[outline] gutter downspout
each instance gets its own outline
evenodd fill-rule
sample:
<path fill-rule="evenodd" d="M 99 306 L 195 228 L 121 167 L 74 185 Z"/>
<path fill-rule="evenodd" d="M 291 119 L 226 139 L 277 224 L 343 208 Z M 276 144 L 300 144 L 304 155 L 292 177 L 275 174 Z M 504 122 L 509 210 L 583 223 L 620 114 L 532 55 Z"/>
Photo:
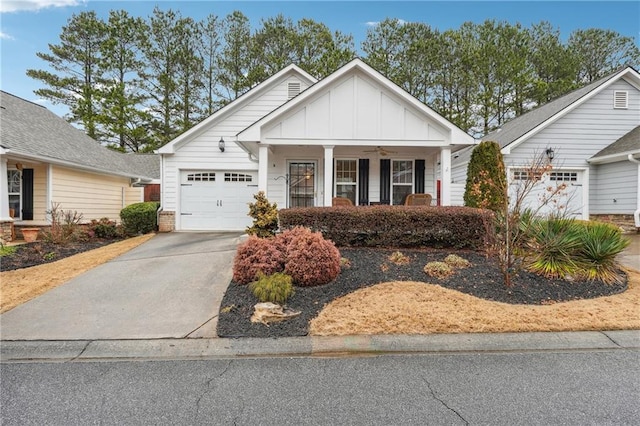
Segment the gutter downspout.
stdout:
<path fill-rule="evenodd" d="M 258 158 L 254 157 L 254 156 L 246 147 L 243 143 L 237 140 L 237 137 L 235 143 L 239 146 L 248 154 L 248 158 L 251 162 L 255 163 L 259 163 L 259 162 Z"/>
<path fill-rule="evenodd" d="M 636 228 L 640 228 L 640 197 L 637 193 L 637 208 L 635 212 L 634 213 L 634 218 L 635 226 Z M 640 195 L 640 160 L 637 159 L 633 157 L 633 154 L 628 154 L 627 159 L 633 163 L 634 163 L 638 165 L 638 171 L 637 175 L 638 183 L 637 189 L 638 187 L 638 192 Z"/>

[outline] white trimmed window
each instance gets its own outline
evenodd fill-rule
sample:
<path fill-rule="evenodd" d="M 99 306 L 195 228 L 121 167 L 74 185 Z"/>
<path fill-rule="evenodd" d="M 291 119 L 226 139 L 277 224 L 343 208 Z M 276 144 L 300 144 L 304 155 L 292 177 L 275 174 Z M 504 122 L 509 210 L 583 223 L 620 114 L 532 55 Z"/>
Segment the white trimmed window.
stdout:
<path fill-rule="evenodd" d="M 335 193 L 336 197 L 341 197 L 350 199 L 354 205 L 357 205 L 356 192 L 357 194 L 357 160 L 353 159 L 335 159 Z"/>
<path fill-rule="evenodd" d="M 8 185 L 9 207 L 13 212 L 13 217 L 17 219 L 21 218 L 21 172 L 18 170 L 7 170 L 8 177 Z"/>
<path fill-rule="evenodd" d="M 216 176 L 215 172 L 203 172 L 201 173 L 192 173 L 187 175 L 187 181 L 215 181 Z"/>
<path fill-rule="evenodd" d="M 238 173 L 231 173 L 227 172 L 229 173 L 225 173 L 225 182 L 252 182 L 252 176 L 248 174 Z"/>

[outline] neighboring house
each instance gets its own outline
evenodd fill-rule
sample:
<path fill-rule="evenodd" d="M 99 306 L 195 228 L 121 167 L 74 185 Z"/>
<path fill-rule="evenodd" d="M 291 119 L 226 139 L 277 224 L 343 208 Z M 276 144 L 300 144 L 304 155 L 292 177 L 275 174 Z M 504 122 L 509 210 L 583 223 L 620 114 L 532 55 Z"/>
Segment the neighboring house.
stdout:
<path fill-rule="evenodd" d="M 159 183 L 159 157 L 154 154 L 143 155 L 118 153 L 105 147 L 48 110 L 43 107 L 0 90 L 0 222 L 5 240 L 10 240 L 12 227 L 47 226 L 49 222 L 46 211 L 55 203 L 62 209 L 81 212 L 85 221 L 105 217 L 118 221 L 120 210 L 127 205 L 143 200 L 143 186 L 148 183 Z"/>
<path fill-rule="evenodd" d="M 543 180 L 540 190 L 534 192 L 529 201 L 535 204 L 546 188 L 565 183 L 567 187 L 558 203 L 562 212 L 584 219 L 603 216 L 624 221 L 633 221 L 633 214 L 640 209 L 640 130 L 640 74 L 632 68 L 627 67 L 584 87 L 534 109 L 506 123 L 498 130 L 485 136 L 483 140 L 496 142 L 501 146 L 510 184 L 515 184 L 518 179 L 526 179 L 525 170 L 536 154 L 551 155 L 552 170 Z M 451 204 L 462 205 L 466 173 L 472 147 L 468 147 L 458 153 L 452 161 L 452 176 L 454 192 Z"/>
<path fill-rule="evenodd" d="M 160 231 L 183 230 L 242 230 L 252 222 L 246 213 L 255 193 L 263 190 L 271 202 L 276 202 L 279 208 L 306 206 L 331 206 L 333 196 L 349 198 L 355 205 L 384 204 L 402 204 L 407 195 L 413 193 L 431 193 L 439 205 L 450 205 L 450 169 L 451 153 L 473 143 L 473 138 L 403 90 L 359 59 L 355 59 L 319 82 L 295 65 L 285 68 L 160 149 L 162 164 Z M 445 176 L 439 186 L 435 175 Z"/>

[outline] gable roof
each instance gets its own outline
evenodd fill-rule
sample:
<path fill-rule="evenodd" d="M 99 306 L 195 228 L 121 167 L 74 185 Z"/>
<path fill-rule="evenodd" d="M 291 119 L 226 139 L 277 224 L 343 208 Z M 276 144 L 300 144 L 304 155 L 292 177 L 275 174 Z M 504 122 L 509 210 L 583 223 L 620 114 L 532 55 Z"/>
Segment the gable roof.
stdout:
<path fill-rule="evenodd" d="M 503 149 L 503 154 L 509 154 L 511 150 L 521 143 L 595 95 L 608 86 L 619 79 L 624 77 L 634 82 L 636 86 L 640 88 L 640 74 L 631 67 L 626 67 L 588 85 L 576 90 L 538 107 L 503 124 L 500 129 L 483 136 L 482 141 L 496 141 Z"/>
<path fill-rule="evenodd" d="M 296 75 L 311 84 L 316 83 L 316 79 L 298 66 L 291 64 L 270 77 L 266 80 L 254 87 L 214 113 L 210 116 L 185 132 L 181 134 L 156 151 L 160 154 L 172 154 L 180 144 L 197 136 L 216 123 L 262 94 L 267 91 L 285 77 L 291 75 Z"/>
<path fill-rule="evenodd" d="M 4 152 L 31 159 L 112 175 L 143 179 L 159 179 L 160 175 L 159 157 L 155 155 L 125 154 L 108 149 L 41 105 L 30 102 L 6 92 L 0 90 L 0 143 Z"/>
<path fill-rule="evenodd" d="M 238 142 L 251 142 L 259 140 L 259 132 L 261 128 L 287 113 L 336 81 L 354 70 L 359 70 L 375 80 L 384 88 L 395 94 L 416 109 L 432 119 L 446 129 L 451 130 L 451 139 L 463 144 L 473 144 L 473 138 L 461 129 L 404 90 L 359 58 L 355 58 L 323 79 L 319 81 L 291 100 L 271 112 L 247 128 L 238 133 Z"/>
<path fill-rule="evenodd" d="M 640 126 L 638 126 L 614 142 L 597 153 L 589 159 L 589 163 L 602 163 L 619 161 L 627 159 L 629 155 L 634 156 L 640 154 Z"/>

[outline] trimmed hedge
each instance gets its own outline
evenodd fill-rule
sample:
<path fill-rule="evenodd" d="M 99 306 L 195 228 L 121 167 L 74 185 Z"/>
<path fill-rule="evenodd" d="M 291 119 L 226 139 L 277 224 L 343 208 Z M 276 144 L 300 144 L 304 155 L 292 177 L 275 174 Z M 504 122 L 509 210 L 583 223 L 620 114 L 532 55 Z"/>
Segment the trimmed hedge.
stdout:
<path fill-rule="evenodd" d="M 132 204 L 124 208 L 120 212 L 120 216 L 124 230 L 128 235 L 145 234 L 154 231 L 157 226 L 157 211 L 159 207 L 159 202 L 141 202 Z"/>
<path fill-rule="evenodd" d="M 484 249 L 488 221 L 492 219 L 492 211 L 466 207 L 383 206 L 359 206 L 357 207 L 322 207 L 283 209 L 279 211 L 280 227 L 284 230 L 300 225 L 322 233 L 325 238 L 331 240 L 339 247 L 353 246 L 372 247 L 418 247 Z"/>

